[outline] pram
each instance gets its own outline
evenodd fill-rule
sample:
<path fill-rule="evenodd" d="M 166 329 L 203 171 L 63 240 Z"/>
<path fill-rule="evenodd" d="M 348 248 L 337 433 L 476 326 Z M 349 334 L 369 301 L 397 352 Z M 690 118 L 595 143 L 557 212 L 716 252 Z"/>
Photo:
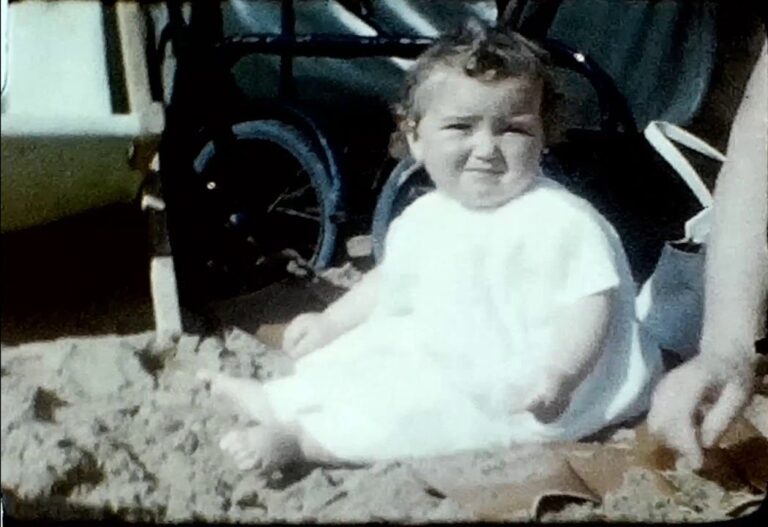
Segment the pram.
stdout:
<path fill-rule="evenodd" d="M 176 63 L 173 79 L 154 78 L 153 85 L 167 101 L 166 127 L 160 149 L 160 171 L 168 214 L 170 240 L 179 278 L 181 302 L 191 306 L 257 289 L 284 277 L 289 262 L 314 272 L 330 265 L 342 254 L 342 238 L 369 224 L 370 210 L 375 208 L 371 229 L 375 255 L 381 258 L 387 225 L 409 202 L 430 187 L 428 179 L 405 159 L 390 171 L 391 161 L 376 162 L 379 174 L 372 182 L 353 177 L 342 143 L 334 134 L 335 114 L 343 109 L 337 98 L 330 117 L 297 96 L 296 63 L 304 57 L 347 59 L 385 58 L 389 61 L 414 58 L 431 42 L 434 35 L 393 33 L 381 21 L 382 5 L 363 1 L 334 2 L 364 30 L 355 34 L 323 33 L 298 34 L 299 19 L 293 0 L 281 0 L 279 15 L 265 3 L 232 2 L 262 10 L 264 18 L 279 22 L 280 32 L 225 34 L 225 26 L 234 24 L 218 2 L 193 2 L 188 10 L 178 1 L 166 1 L 168 19 L 155 44 L 160 57 L 172 57 Z M 615 196 L 631 203 L 641 187 L 651 190 L 655 214 L 670 224 L 689 214 L 696 202 L 679 199 L 685 192 L 671 177 L 664 200 L 650 178 L 639 184 L 618 172 L 608 184 L 594 175 L 632 166 L 632 175 L 648 168 L 652 154 L 638 146 L 643 144 L 632 109 L 609 75 L 588 55 L 545 35 L 556 20 L 562 1 L 514 2 L 499 0 L 492 2 L 471 2 L 474 14 L 484 13 L 531 37 L 541 40 L 559 69 L 586 80 L 593 91 L 598 117 L 592 132 L 574 136 L 551 149 L 543 165 L 547 174 L 594 200 L 618 226 L 620 233 L 639 240 L 628 248 L 638 282 L 649 273 L 669 232 L 655 226 L 643 230 L 640 210 L 617 210 Z M 258 88 L 272 81 L 278 87 L 265 97 L 246 97 L 238 86 L 234 71 L 254 55 L 280 57 Z M 676 116 L 680 123 L 696 109 L 696 100 Z M 392 124 L 372 118 L 372 125 L 385 129 Z M 702 87 L 706 86 L 708 70 L 703 67 Z M 413 7 L 414 2 L 393 2 Z M 160 243 L 170 254 L 170 245 Z"/>

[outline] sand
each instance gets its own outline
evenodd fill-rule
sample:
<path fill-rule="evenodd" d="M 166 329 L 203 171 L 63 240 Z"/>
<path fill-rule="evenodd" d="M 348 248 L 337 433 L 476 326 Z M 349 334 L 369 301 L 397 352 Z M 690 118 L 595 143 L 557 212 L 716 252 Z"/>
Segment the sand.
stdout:
<path fill-rule="evenodd" d="M 446 459 L 383 462 L 363 468 L 298 465 L 269 475 L 238 471 L 216 444 L 224 431 L 249 424 L 248 418 L 213 396 L 194 374 L 200 367 L 263 380 L 291 372 L 291 360 L 236 328 L 224 339 L 186 335 L 169 351 L 152 350 L 153 334 L 62 339 L 2 348 L 2 484 L 6 513 L 19 518 L 117 518 L 128 521 L 178 522 L 183 521 L 230 522 L 301 521 L 335 522 L 388 520 L 398 522 L 471 521 L 476 513 L 428 485 L 420 474 L 451 467 L 474 473 L 486 473 L 498 465 L 507 453 L 493 451 L 462 454 Z M 648 473 L 638 469 L 627 473 L 622 487 L 597 504 L 579 500 L 556 500 L 542 507 L 541 520 L 701 521 L 725 518 L 740 502 L 746 505 L 732 514 L 748 514 L 761 501 L 750 493 L 724 491 L 721 487 L 690 473 L 679 473 L 681 493 L 677 501 L 654 492 Z M 760 394 L 749 410 L 764 421 L 767 398 Z M 498 519 L 527 519 L 513 513 Z"/>

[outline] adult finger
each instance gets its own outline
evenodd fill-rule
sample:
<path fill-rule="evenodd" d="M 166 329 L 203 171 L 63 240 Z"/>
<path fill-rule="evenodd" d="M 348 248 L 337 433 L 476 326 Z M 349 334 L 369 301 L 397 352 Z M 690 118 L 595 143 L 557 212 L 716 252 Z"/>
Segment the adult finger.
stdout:
<path fill-rule="evenodd" d="M 667 385 L 666 389 L 657 392 L 648 421 L 649 431 L 660 439 L 666 445 L 674 450 L 694 468 L 699 468 L 703 462 L 703 454 L 697 437 L 697 433 L 694 421 L 694 415 L 698 402 L 697 398 L 689 394 L 681 399 L 675 399 L 676 392 L 669 387 L 674 385 Z"/>
<path fill-rule="evenodd" d="M 686 410 L 681 408 L 681 401 L 677 401 L 678 383 L 677 378 L 680 372 L 676 370 L 671 372 L 659 382 L 653 393 L 650 407 L 647 418 L 648 429 L 652 434 L 664 437 L 668 431 L 671 423 L 680 419 L 680 415 L 684 416 L 688 414 Z"/>
<path fill-rule="evenodd" d="M 695 470 L 700 468 L 703 464 L 703 451 L 699 439 L 696 427 L 692 417 L 686 417 L 679 422 L 678 425 L 667 428 L 663 437 L 668 446 L 678 452 L 681 457 Z"/>
<path fill-rule="evenodd" d="M 669 373 L 667 377 L 661 381 L 654 394 L 648 418 L 649 431 L 660 438 L 668 446 L 675 450 L 695 468 L 700 467 L 703 461 L 703 457 L 694 420 L 695 414 L 702 400 L 708 385 L 707 380 L 700 369 L 694 364 L 688 364 Z"/>
<path fill-rule="evenodd" d="M 747 404 L 751 395 L 751 386 L 740 383 L 741 379 L 737 379 L 728 382 L 714 405 L 707 413 L 703 421 L 701 429 L 702 444 L 708 448 L 714 446 L 719 439 L 733 420 L 742 410 Z"/>

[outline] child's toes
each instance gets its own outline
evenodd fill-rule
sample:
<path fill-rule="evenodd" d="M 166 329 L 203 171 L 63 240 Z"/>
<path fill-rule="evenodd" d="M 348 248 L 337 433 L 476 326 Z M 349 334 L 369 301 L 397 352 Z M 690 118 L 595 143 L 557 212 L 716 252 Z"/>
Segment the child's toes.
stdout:
<path fill-rule="evenodd" d="M 226 452 L 230 453 L 235 450 L 237 450 L 237 445 L 239 444 L 238 437 L 238 433 L 235 431 L 230 431 L 222 437 L 219 443 L 220 448 Z"/>
<path fill-rule="evenodd" d="M 301 457 L 300 448 L 296 439 L 277 429 L 266 426 L 256 426 L 241 430 L 237 430 L 227 433 L 220 441 L 219 445 L 233 460 L 239 469 L 246 470 L 256 467 L 260 470 L 271 470 Z"/>
<path fill-rule="evenodd" d="M 233 458 L 236 466 L 239 470 L 246 470 L 257 469 L 261 468 L 262 462 L 261 456 L 256 453 L 252 452 L 242 451 L 239 455 Z"/>
<path fill-rule="evenodd" d="M 220 448 L 232 458 L 236 466 L 241 470 L 248 470 L 260 465 L 262 458 L 261 444 L 253 441 L 254 437 L 259 435 L 253 430 L 247 430 L 245 431 L 232 431 L 228 433 L 221 439 L 219 444 Z"/>
<path fill-rule="evenodd" d="M 196 372 L 196 378 L 202 381 L 206 382 L 210 382 L 214 380 L 218 373 L 210 370 L 205 369 L 201 369 Z"/>
<path fill-rule="evenodd" d="M 260 457 L 257 452 L 255 452 L 244 445 L 239 445 L 239 448 L 233 448 L 230 452 L 232 458 L 238 468 L 242 470 L 253 468 Z"/>

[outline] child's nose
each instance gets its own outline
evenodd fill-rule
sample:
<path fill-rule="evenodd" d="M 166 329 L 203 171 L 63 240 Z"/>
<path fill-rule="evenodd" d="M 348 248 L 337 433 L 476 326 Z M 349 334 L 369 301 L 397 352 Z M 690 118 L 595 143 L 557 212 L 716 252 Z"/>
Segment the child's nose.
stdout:
<path fill-rule="evenodd" d="M 485 130 L 478 130 L 474 136 L 473 155 L 478 158 L 483 159 L 492 159 L 496 156 L 498 147 L 495 135 L 491 131 Z"/>

